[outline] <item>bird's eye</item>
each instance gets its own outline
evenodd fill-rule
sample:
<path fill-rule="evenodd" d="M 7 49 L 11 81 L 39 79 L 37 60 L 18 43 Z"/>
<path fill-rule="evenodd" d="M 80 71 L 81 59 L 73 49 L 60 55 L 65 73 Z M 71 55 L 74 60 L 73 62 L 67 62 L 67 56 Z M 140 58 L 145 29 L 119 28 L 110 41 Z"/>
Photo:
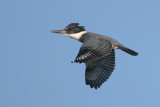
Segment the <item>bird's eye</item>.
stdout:
<path fill-rule="evenodd" d="M 71 31 L 71 28 L 68 28 L 67 31 Z"/>
<path fill-rule="evenodd" d="M 66 31 L 71 31 L 71 28 L 65 28 Z"/>

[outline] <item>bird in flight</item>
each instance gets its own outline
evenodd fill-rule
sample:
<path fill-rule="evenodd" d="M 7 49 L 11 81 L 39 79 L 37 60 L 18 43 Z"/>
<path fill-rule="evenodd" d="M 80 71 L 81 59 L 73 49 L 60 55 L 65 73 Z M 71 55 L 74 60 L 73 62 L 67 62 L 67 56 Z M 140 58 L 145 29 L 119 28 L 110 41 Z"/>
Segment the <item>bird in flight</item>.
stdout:
<path fill-rule="evenodd" d="M 79 63 L 85 63 L 86 67 L 85 74 L 85 79 L 86 85 L 90 85 L 91 88 L 96 88 L 94 89 L 100 88 L 100 87 L 109 77 L 113 71 L 115 67 L 115 49 L 120 49 L 125 52 L 133 56 L 137 56 L 138 54 L 138 53 L 124 46 L 120 43 L 114 39 L 110 37 L 98 34 L 87 32 L 84 27 L 85 26 L 79 26 L 79 23 L 72 23 L 68 25 L 62 30 L 53 30 L 50 32 L 54 33 L 58 33 L 69 37 L 77 40 L 83 43 L 76 58 L 74 62 Z"/>

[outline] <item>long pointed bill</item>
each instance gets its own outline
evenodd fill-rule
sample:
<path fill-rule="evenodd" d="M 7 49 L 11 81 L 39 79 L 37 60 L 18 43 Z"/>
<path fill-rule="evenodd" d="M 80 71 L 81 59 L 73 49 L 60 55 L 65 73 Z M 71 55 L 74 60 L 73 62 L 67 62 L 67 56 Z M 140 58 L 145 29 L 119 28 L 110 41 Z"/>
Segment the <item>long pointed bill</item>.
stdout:
<path fill-rule="evenodd" d="M 65 34 L 67 32 L 63 30 L 53 30 L 50 32 L 54 33 Z"/>

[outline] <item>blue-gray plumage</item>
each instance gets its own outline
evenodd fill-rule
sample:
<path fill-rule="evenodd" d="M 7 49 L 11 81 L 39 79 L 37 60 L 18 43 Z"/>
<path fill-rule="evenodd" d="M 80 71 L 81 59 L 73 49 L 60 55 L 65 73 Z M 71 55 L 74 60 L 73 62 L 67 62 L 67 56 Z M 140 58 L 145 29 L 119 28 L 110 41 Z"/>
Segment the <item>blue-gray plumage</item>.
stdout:
<path fill-rule="evenodd" d="M 78 40 L 83 43 L 76 58 L 74 62 L 85 63 L 86 63 L 86 70 L 85 77 L 86 85 L 90 85 L 91 88 L 96 88 L 94 89 L 100 88 L 100 87 L 109 77 L 113 71 L 115 67 L 115 49 L 120 49 L 126 52 L 131 55 L 135 56 L 139 54 L 138 53 L 128 48 L 127 48 L 114 39 L 110 37 L 92 33 L 88 33 L 83 26 L 79 26 L 79 24 L 77 23 L 71 23 L 63 30 L 56 30 L 50 31 L 54 33 L 59 33 L 64 35 L 75 39 Z"/>

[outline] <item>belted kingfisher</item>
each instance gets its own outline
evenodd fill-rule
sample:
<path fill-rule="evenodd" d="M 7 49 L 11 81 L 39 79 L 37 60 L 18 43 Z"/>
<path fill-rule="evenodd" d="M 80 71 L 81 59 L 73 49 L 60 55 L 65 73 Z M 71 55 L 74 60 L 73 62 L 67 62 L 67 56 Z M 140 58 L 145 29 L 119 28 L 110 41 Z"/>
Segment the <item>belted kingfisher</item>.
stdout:
<path fill-rule="evenodd" d="M 85 79 L 86 85 L 90 85 L 91 88 L 96 88 L 94 89 L 100 88 L 100 87 L 109 77 L 113 71 L 115 67 L 115 49 L 120 49 L 127 53 L 131 55 L 136 56 L 138 55 L 138 53 L 124 46 L 114 39 L 110 37 L 98 34 L 92 33 L 87 32 L 84 27 L 85 26 L 79 26 L 79 23 L 71 23 L 62 30 L 53 30 L 50 32 L 55 33 L 59 33 L 66 36 L 73 38 L 83 43 L 76 58 L 74 62 L 85 63 L 86 65 L 85 75 Z"/>

